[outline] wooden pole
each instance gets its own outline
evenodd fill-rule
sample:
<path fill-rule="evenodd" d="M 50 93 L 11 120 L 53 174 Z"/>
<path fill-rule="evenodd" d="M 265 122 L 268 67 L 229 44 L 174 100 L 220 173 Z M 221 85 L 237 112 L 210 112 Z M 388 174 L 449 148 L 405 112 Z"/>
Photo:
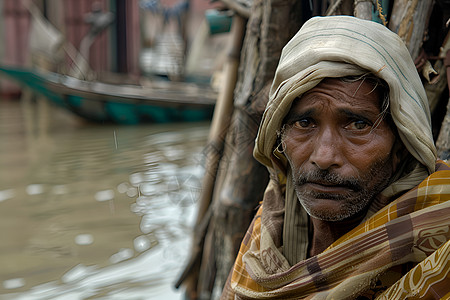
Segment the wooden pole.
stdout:
<path fill-rule="evenodd" d="M 202 183 L 202 191 L 199 199 L 197 217 L 194 236 L 193 247 L 191 251 L 191 257 L 186 268 L 174 286 L 178 287 L 183 283 L 186 288 L 186 296 L 190 299 L 195 299 L 198 297 L 197 292 L 197 284 L 203 245 L 210 214 L 208 214 L 213 193 L 219 163 L 223 149 L 226 135 L 230 122 L 233 109 L 234 90 L 236 85 L 240 56 L 246 23 L 246 19 L 238 15 L 234 15 L 230 35 L 230 41 L 227 59 L 224 66 L 224 82 L 219 93 L 212 121 L 207 145 L 205 149 L 206 163 L 205 168 L 205 172 Z"/>
<path fill-rule="evenodd" d="M 414 61 L 418 56 L 421 48 L 422 48 L 425 29 L 428 27 L 428 22 L 433 6 L 433 0 L 395 0 L 390 19 L 389 28 L 394 32 L 396 32 L 405 43 Z"/>
<path fill-rule="evenodd" d="M 304 20 L 303 15 L 311 10 L 308 1 L 276 0 L 254 0 L 252 4 L 251 14 L 242 52 L 239 74 L 239 82 L 235 90 L 233 118 L 228 132 L 224 151 L 214 189 L 212 216 L 205 239 L 197 289 L 201 299 L 218 299 L 221 293 L 235 259 L 241 241 L 254 215 L 256 207 L 262 199 L 269 177 L 267 169 L 255 160 L 252 155 L 257 129 L 267 101 L 272 79 L 276 69 L 283 46 L 295 35 Z"/>
<path fill-rule="evenodd" d="M 372 19 L 372 15 L 373 7 L 372 1 L 368 0 L 363 1 L 359 0 L 355 0 L 354 12 L 354 16 L 361 19 L 370 20 Z"/>
<path fill-rule="evenodd" d="M 436 143 L 438 158 L 449 161 L 450 157 L 450 101 L 449 99 L 446 110 L 446 114 L 443 120 L 439 135 Z M 450 88 L 450 50 L 446 50 L 444 61 L 444 66 L 447 72 L 446 71 L 448 85 Z"/>
<path fill-rule="evenodd" d="M 199 200 L 197 219 L 197 225 L 201 222 L 208 208 L 212 198 L 213 191 L 219 160 L 222 152 L 226 134 L 229 126 L 233 109 L 233 97 L 237 79 L 240 55 L 245 28 L 246 21 L 242 16 L 234 15 L 231 31 L 231 41 L 227 60 L 224 66 L 225 81 L 219 94 L 214 113 L 208 140 L 206 155 L 206 172 L 203 179 L 202 189 L 202 193 Z"/>
<path fill-rule="evenodd" d="M 450 99 L 448 103 L 446 110 L 447 108 L 446 114 L 442 123 L 442 126 L 436 143 L 438 158 L 441 159 L 448 161 L 450 158 Z"/>
<path fill-rule="evenodd" d="M 337 15 L 351 15 L 354 11 L 354 5 L 353 0 L 332 0 L 331 2 L 330 0 L 330 5 L 327 9 L 325 13 L 326 16 Z"/>

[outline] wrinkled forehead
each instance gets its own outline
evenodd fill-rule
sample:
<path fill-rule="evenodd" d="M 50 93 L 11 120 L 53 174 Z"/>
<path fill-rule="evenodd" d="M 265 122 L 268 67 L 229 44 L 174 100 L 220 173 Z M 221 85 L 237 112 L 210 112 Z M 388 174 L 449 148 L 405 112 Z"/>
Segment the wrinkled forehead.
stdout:
<path fill-rule="evenodd" d="M 385 86 L 381 81 L 370 75 L 364 76 L 357 76 L 334 78 L 324 78 L 320 83 L 303 94 L 296 97 L 293 101 L 291 106 L 284 119 L 283 124 L 289 119 L 296 107 L 304 102 L 314 103 L 320 100 L 327 100 L 336 104 L 343 103 L 354 106 L 367 107 L 372 107 L 380 113 L 383 108 L 385 96 L 387 92 Z"/>
<path fill-rule="evenodd" d="M 342 100 L 353 99 L 356 101 L 365 101 L 368 95 L 374 98 L 379 98 L 381 95 L 381 90 L 382 86 L 376 80 L 366 76 L 350 76 L 348 77 L 328 78 L 324 78 L 320 83 L 296 99 L 300 99 L 308 96 L 311 94 L 319 92 L 328 95 L 332 95 L 338 100 L 342 98 Z"/>

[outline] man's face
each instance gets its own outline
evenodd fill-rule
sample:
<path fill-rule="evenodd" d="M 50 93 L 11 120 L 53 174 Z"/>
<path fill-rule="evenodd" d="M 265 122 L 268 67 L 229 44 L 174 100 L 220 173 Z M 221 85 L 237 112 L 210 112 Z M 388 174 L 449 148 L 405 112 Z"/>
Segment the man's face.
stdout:
<path fill-rule="evenodd" d="M 311 216 L 326 221 L 338 221 L 350 218 L 365 210 L 372 201 L 388 184 L 397 164 L 396 154 L 392 153 L 395 140 L 395 136 L 386 121 L 382 118 L 380 108 L 380 94 L 373 84 L 367 81 L 345 82 L 339 79 L 325 79 L 295 102 L 286 118 L 282 139 L 283 148 L 292 171 L 293 183 L 298 197 L 302 205 Z"/>

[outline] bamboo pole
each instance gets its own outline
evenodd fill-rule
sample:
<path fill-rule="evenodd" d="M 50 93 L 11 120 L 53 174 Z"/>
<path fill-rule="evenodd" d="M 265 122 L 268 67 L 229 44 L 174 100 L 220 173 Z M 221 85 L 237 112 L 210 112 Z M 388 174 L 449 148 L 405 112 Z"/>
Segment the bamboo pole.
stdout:
<path fill-rule="evenodd" d="M 327 9 L 326 13 L 326 17 L 327 16 L 335 15 L 339 7 L 343 2 L 343 0 L 337 0 Z"/>
<path fill-rule="evenodd" d="M 191 257 L 184 271 L 175 284 L 177 288 L 183 283 L 186 288 L 186 294 L 190 300 L 197 298 L 197 285 L 200 260 L 207 226 L 211 214 L 208 212 L 213 194 L 217 171 L 230 121 L 233 110 L 234 90 L 236 85 L 240 56 L 246 24 L 246 19 L 237 14 L 233 18 L 230 36 L 230 40 L 227 59 L 224 66 L 224 82 L 219 93 L 213 117 L 208 139 L 208 143 L 205 149 L 206 161 L 205 172 L 202 183 L 202 191 L 199 199 L 193 246 L 191 250 Z"/>
<path fill-rule="evenodd" d="M 234 90 L 236 85 L 239 63 L 240 55 L 245 27 L 246 21 L 243 17 L 236 15 L 233 20 L 231 31 L 231 41 L 227 60 L 224 67 L 225 81 L 219 94 L 214 113 L 208 140 L 208 146 L 212 146 L 211 151 L 207 151 L 206 164 L 206 173 L 203 180 L 202 189 L 202 193 L 200 197 L 197 218 L 197 224 L 199 224 L 205 215 L 211 201 L 219 160 L 222 152 L 226 134 L 229 126 L 233 109 Z"/>

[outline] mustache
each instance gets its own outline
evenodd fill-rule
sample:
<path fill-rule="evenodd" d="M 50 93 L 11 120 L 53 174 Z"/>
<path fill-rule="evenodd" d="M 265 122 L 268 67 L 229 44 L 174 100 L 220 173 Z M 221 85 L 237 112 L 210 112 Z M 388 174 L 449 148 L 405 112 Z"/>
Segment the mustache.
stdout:
<path fill-rule="evenodd" d="M 360 178 L 356 177 L 344 177 L 338 174 L 331 172 L 328 170 L 313 170 L 315 171 L 303 172 L 296 175 L 295 181 L 295 185 L 298 186 L 308 183 L 313 183 L 325 185 L 340 186 L 351 189 L 355 191 L 362 191 L 362 186 Z"/>

